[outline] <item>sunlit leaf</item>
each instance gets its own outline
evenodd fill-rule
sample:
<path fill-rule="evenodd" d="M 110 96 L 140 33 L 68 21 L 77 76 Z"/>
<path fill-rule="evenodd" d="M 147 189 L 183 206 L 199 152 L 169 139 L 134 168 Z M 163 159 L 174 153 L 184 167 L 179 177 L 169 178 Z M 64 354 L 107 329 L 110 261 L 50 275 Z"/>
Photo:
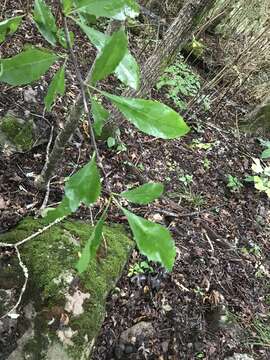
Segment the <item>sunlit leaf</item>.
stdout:
<path fill-rule="evenodd" d="M 101 135 L 103 127 L 106 122 L 107 118 L 108 120 L 109 115 L 108 111 L 98 102 L 93 98 L 91 100 L 91 108 L 94 121 L 93 127 L 95 132 L 99 137 Z"/>
<path fill-rule="evenodd" d="M 18 16 L 4 20 L 0 22 L 0 43 L 2 43 L 5 39 L 7 35 L 10 35 L 14 33 L 18 28 L 21 23 L 23 16 Z"/>
<path fill-rule="evenodd" d="M 128 49 L 122 60 L 117 67 L 114 72 L 118 79 L 124 83 L 125 85 L 129 86 L 134 89 L 137 90 L 140 84 L 140 71 L 139 66 L 134 57 L 130 53 Z M 77 23 L 81 28 L 87 36 L 93 45 L 100 51 L 104 46 L 106 42 L 110 37 L 110 36 L 96 30 L 82 23 L 77 21 Z"/>
<path fill-rule="evenodd" d="M 0 77 L 0 81 L 7 83 L 11 85 L 23 85 L 28 84 L 40 78 L 58 58 L 56 54 L 46 51 L 35 48 L 31 48 L 24 51 L 17 55 L 10 58 L 0 60 L 0 63 L 3 67 L 3 72 Z"/>
<path fill-rule="evenodd" d="M 139 12 L 139 6 L 135 0 L 76 0 L 75 11 L 82 12 L 94 15 L 97 17 L 104 17 L 113 18 L 119 20 L 125 20 L 126 16 L 127 17 L 135 18 L 134 17 L 138 16 Z"/>
<path fill-rule="evenodd" d="M 259 174 L 263 172 L 263 168 L 259 159 L 258 158 L 254 158 L 253 160 L 252 169 L 254 173 Z"/>
<path fill-rule="evenodd" d="M 38 29 L 43 36 L 51 45 L 55 46 L 56 42 L 56 38 L 57 28 L 55 19 L 51 11 L 50 7 L 46 4 L 44 0 L 35 0 L 34 7 L 34 13 L 33 11 L 34 20 Z"/>
<path fill-rule="evenodd" d="M 123 29 L 116 32 L 111 36 L 102 49 L 95 62 L 92 74 L 91 80 L 94 85 L 96 82 L 105 78 L 109 75 L 114 72 L 126 53 L 128 44 L 126 35 Z"/>
<path fill-rule="evenodd" d="M 147 220 L 136 215 L 125 209 L 122 209 L 127 218 L 136 242 L 138 247 L 140 251 L 143 255 L 147 256 L 148 260 L 156 261 L 161 263 L 167 270 L 171 271 L 173 266 L 176 253 L 174 242 L 169 231 L 165 228 L 160 225 Z"/>
<path fill-rule="evenodd" d="M 125 191 L 120 194 L 121 196 L 122 197 L 131 202 L 139 204 L 147 204 L 153 201 L 162 195 L 162 194 L 164 190 L 164 186 L 160 183 L 147 183 L 131 190 Z"/>
<path fill-rule="evenodd" d="M 47 111 L 50 111 L 56 98 L 58 94 L 63 96 L 65 92 L 65 69 L 63 65 L 57 72 L 53 78 L 49 86 L 47 94 L 45 98 L 45 106 Z"/>
<path fill-rule="evenodd" d="M 182 136 L 189 132 L 189 128 L 181 116 L 172 109 L 164 104 L 157 102 L 158 101 L 122 97 L 103 92 L 104 95 L 111 100 L 114 105 L 119 109 L 128 120 L 140 130 L 146 134 L 154 136 L 158 138 L 169 139 L 177 138 Z"/>
<path fill-rule="evenodd" d="M 266 159 L 270 158 L 270 148 L 265 149 L 262 153 L 261 156 L 262 159 Z"/>

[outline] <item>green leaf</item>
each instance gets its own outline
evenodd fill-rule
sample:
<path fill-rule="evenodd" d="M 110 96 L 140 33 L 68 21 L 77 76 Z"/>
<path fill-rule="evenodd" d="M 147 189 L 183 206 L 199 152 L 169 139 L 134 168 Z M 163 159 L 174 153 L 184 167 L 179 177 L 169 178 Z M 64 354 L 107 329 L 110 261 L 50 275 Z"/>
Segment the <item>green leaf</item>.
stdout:
<path fill-rule="evenodd" d="M 51 11 L 49 6 L 42 0 L 35 0 L 34 7 L 34 13 L 33 11 L 34 19 L 35 23 L 38 29 L 45 39 L 53 46 L 55 46 L 56 42 L 56 38 L 57 28 L 56 24 L 55 19 Z"/>
<path fill-rule="evenodd" d="M 103 127 L 106 122 L 107 118 L 108 120 L 109 115 L 108 111 L 99 103 L 93 98 L 91 100 L 91 108 L 94 120 L 93 128 L 94 128 L 95 133 L 99 136 L 101 135 Z"/>
<path fill-rule="evenodd" d="M 116 144 L 116 139 L 112 137 L 108 137 L 107 142 L 107 143 L 108 148 L 111 148 L 115 146 Z"/>
<path fill-rule="evenodd" d="M 65 185 L 65 196 L 69 199 L 70 207 L 72 211 L 76 211 L 81 202 L 88 206 L 96 201 L 99 196 L 101 192 L 101 186 L 99 170 L 98 170 L 95 159 L 95 156 L 93 156 L 91 161 L 71 177 L 69 179 Z"/>
<path fill-rule="evenodd" d="M 18 16 L 4 20 L 0 22 L 0 43 L 1 43 L 5 40 L 6 36 L 15 33 L 21 23 L 23 16 Z"/>
<path fill-rule="evenodd" d="M 134 57 L 130 53 L 128 49 L 122 60 L 119 64 L 115 70 L 115 74 L 119 80 L 123 82 L 126 85 L 136 90 L 139 88 L 140 82 L 140 71 L 139 66 L 136 61 Z M 110 36 L 102 33 L 80 22 L 76 21 L 76 22 L 81 28 L 96 48 L 101 51 L 105 44 L 110 38 Z"/>
<path fill-rule="evenodd" d="M 123 58 L 123 59 L 118 66 L 115 71 L 116 77 L 126 85 L 136 90 L 139 88 L 140 84 L 140 69 L 138 64 L 134 57 L 128 51 Z"/>
<path fill-rule="evenodd" d="M 47 208 L 43 211 L 42 215 L 48 223 L 52 222 L 59 218 L 70 215 L 73 211 L 71 209 L 69 199 L 66 197 L 64 197 L 59 205 L 55 208 Z M 77 210 L 76 208 L 75 212 Z"/>
<path fill-rule="evenodd" d="M 73 4 L 73 0 L 61 0 L 62 7 L 64 15 L 65 14 L 66 15 L 71 11 Z"/>
<path fill-rule="evenodd" d="M 91 81 L 95 84 L 96 82 L 105 78 L 112 73 L 113 73 L 123 58 L 127 50 L 128 43 L 126 35 L 123 29 L 121 29 L 114 33 L 106 43 L 97 58 L 93 69 Z"/>
<path fill-rule="evenodd" d="M 122 209 L 127 218 L 136 242 L 139 249 L 142 254 L 146 256 L 149 260 L 154 261 L 160 262 L 168 271 L 171 271 L 173 266 L 176 253 L 174 242 L 169 231 L 165 228 L 160 225 L 139 217 L 136 215 L 125 209 Z"/>
<path fill-rule="evenodd" d="M 139 6 L 135 0 L 76 0 L 75 11 L 82 12 L 94 15 L 97 17 L 104 17 L 113 18 L 119 20 L 124 20 L 128 17 L 135 18 L 139 13 Z"/>
<path fill-rule="evenodd" d="M 123 192 L 119 195 L 127 200 L 134 203 L 141 204 L 147 204 L 153 201 L 162 195 L 164 188 L 163 184 L 159 183 L 147 183 L 134 189 Z"/>
<path fill-rule="evenodd" d="M 57 37 L 60 44 L 63 48 L 67 49 L 68 47 L 67 43 L 64 29 L 59 29 L 57 32 Z M 71 31 L 70 30 L 69 35 L 71 46 L 72 48 L 74 44 L 74 37 L 75 37 L 73 32 Z"/>
<path fill-rule="evenodd" d="M 102 239 L 102 231 L 104 223 L 104 219 L 107 213 L 103 213 L 102 217 L 99 220 L 94 228 L 92 233 L 85 246 L 83 250 L 80 258 L 76 265 L 76 267 L 79 273 L 80 273 L 84 272 L 87 268 L 92 258 L 93 259 L 94 258 L 99 247 Z"/>
<path fill-rule="evenodd" d="M 0 77 L 0 81 L 10 84 L 15 86 L 28 84 L 40 78 L 58 58 L 56 54 L 46 51 L 35 48 L 31 48 L 24 51 L 17 55 L 7 59 L 1 59 L 0 63 L 3 67 L 3 72 Z"/>
<path fill-rule="evenodd" d="M 172 109 L 164 104 L 151 100 L 147 100 L 132 98 L 126 98 L 114 95 L 104 92 L 102 92 L 104 96 L 110 99 L 130 122 L 143 132 L 149 135 L 164 139 L 171 139 L 180 137 L 188 133 L 190 129 L 180 115 Z"/>
<path fill-rule="evenodd" d="M 261 158 L 264 159 L 270 158 L 270 148 L 268 148 L 264 150 L 261 155 Z"/>
<path fill-rule="evenodd" d="M 45 98 L 45 107 L 47 111 L 50 111 L 57 96 L 59 94 L 63 96 L 65 92 L 65 68 L 63 65 L 57 72 L 54 76 L 49 86 L 47 94 Z"/>

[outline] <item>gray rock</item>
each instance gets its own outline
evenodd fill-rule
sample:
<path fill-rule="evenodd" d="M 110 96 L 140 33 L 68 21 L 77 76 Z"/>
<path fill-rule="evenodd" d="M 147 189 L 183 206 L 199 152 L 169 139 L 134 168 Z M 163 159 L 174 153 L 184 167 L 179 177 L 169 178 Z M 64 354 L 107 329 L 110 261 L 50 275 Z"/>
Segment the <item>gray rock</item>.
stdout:
<path fill-rule="evenodd" d="M 227 357 L 223 360 L 253 360 L 255 359 L 251 356 L 247 354 L 234 353 L 233 356 Z"/>
<path fill-rule="evenodd" d="M 120 337 L 120 343 L 125 344 L 130 344 L 135 345 L 138 340 L 143 338 L 143 339 L 152 337 L 155 333 L 155 331 L 151 323 L 145 322 L 143 321 L 136 324 L 122 333 Z"/>

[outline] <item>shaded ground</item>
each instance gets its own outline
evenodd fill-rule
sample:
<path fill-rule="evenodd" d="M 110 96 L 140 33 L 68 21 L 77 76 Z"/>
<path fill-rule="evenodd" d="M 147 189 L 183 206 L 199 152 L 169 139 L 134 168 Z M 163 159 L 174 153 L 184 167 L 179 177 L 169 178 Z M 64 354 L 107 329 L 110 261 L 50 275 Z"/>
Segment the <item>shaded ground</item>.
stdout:
<path fill-rule="evenodd" d="M 223 100 L 221 110 L 217 116 L 215 107 L 208 112 L 199 111 L 195 118 L 191 113 L 189 122 L 193 127 L 191 133 L 183 139 L 165 142 L 145 136 L 126 126 L 121 137 L 128 148 L 125 155 L 109 149 L 100 142 L 100 148 L 114 192 L 122 191 L 128 185 L 137 185 L 141 179 L 131 170 L 132 166 L 151 180 L 161 181 L 166 184 L 166 193 L 173 201 L 162 200 L 149 206 L 133 208 L 136 213 L 169 226 L 174 236 L 177 248 L 177 259 L 172 273 L 168 274 L 154 264 L 151 272 L 135 276 L 127 276 L 133 265 L 141 261 L 139 254 L 134 252 L 117 287 L 108 300 L 107 316 L 96 344 L 93 359 L 218 359 L 223 359 L 235 352 L 252 354 L 255 359 L 269 359 L 269 315 L 270 294 L 269 283 L 269 244 L 270 216 L 269 199 L 255 191 L 251 185 L 244 184 L 240 191 L 233 193 L 228 189 L 226 176 L 230 174 L 242 178 L 249 173 L 253 156 L 258 157 L 261 150 L 256 139 L 239 133 L 235 125 L 236 119 L 243 114 L 241 97 L 231 99 L 228 93 L 228 98 Z M 23 217 L 38 210 L 42 203 L 45 194 L 37 191 L 33 185 L 34 176 L 40 172 L 46 156 L 46 145 L 35 148 L 27 154 L 16 154 L 10 157 L 0 154 L 0 231 L 5 231 L 13 226 Z M 49 204 L 60 201 L 63 188 L 63 179 L 86 162 L 92 150 L 82 127 L 83 138 L 74 137 L 67 148 L 64 161 L 57 178 L 52 181 Z M 43 112 L 42 100 L 48 79 L 44 78 L 40 85 L 32 85 L 39 93 L 36 104 L 24 103 L 24 89 L 14 89 L 1 85 L 0 104 L 0 115 L 11 109 L 23 115 L 27 109 L 32 112 L 34 117 L 40 117 Z M 147 339 L 143 336 L 135 344 L 119 349 L 119 338 L 123 331 L 142 320 L 152 324 L 155 333 Z M 68 73 L 71 89 L 66 100 L 58 102 L 51 115 L 42 119 L 57 126 L 62 122 L 66 108 L 77 92 L 71 67 Z M 41 36 L 25 27 L 16 37 L 18 43 L 8 42 L 1 49 L 3 56 L 14 54 L 23 45 L 23 33 L 29 30 L 30 42 L 42 43 Z M 94 50 L 79 39 L 80 57 L 87 59 L 92 56 Z M 114 209 L 110 215 L 110 220 L 124 222 L 123 217 Z M 83 209 L 75 216 L 83 218 L 90 218 L 89 210 Z M 193 175 L 192 182 L 185 186 L 180 179 L 187 175 Z M 194 146 L 194 139 L 199 144 L 212 144 L 208 151 Z M 154 92 L 152 96 L 166 102 L 165 94 Z M 93 208 L 93 215 L 97 216 L 98 208 Z M 128 155 L 129 163 L 124 159 Z"/>

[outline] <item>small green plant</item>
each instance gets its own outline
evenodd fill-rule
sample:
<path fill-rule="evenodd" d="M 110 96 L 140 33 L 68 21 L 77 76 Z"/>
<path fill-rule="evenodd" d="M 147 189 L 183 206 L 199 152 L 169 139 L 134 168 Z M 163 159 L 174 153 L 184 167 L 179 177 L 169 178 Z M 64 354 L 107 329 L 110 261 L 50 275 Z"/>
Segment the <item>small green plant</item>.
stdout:
<path fill-rule="evenodd" d="M 193 181 L 193 175 L 185 174 L 187 175 L 184 175 L 180 177 L 179 176 L 179 181 L 183 183 L 185 187 L 186 187 L 192 183 Z"/>
<path fill-rule="evenodd" d="M 261 159 L 269 159 L 270 157 L 270 141 L 266 141 L 262 139 L 259 139 L 261 146 L 265 148 L 261 154 Z"/>
<path fill-rule="evenodd" d="M 256 345 L 267 347 L 270 347 L 270 329 L 269 320 L 269 316 L 268 314 L 268 319 L 263 320 L 257 317 L 254 319 L 250 330 L 251 330 L 252 338 L 253 338 L 250 342 L 251 344 Z"/>
<path fill-rule="evenodd" d="M 210 168 L 211 162 L 208 158 L 204 158 L 202 161 L 203 167 L 207 170 L 211 169 Z"/>
<path fill-rule="evenodd" d="M 204 203 L 205 201 L 203 195 L 199 193 L 194 192 L 192 189 L 191 185 L 193 182 L 193 175 L 185 174 L 179 177 L 179 181 L 182 183 L 182 187 L 180 188 L 178 192 L 170 194 L 170 195 L 174 197 L 177 196 L 185 200 L 193 205 L 196 209 L 201 207 Z"/>
<path fill-rule="evenodd" d="M 247 176 L 245 180 L 248 182 L 252 182 L 254 183 L 254 187 L 261 192 L 265 192 L 268 197 L 270 198 L 270 167 L 266 166 L 264 166 L 260 160 L 261 159 L 255 158 L 253 160 L 252 169 L 253 175 L 251 176 Z"/>
<path fill-rule="evenodd" d="M 172 100 L 177 107 L 182 110 L 187 110 L 186 97 L 194 97 L 197 93 L 201 87 L 199 77 L 191 69 L 187 64 L 183 62 L 183 57 L 177 59 L 176 63 L 168 67 L 158 81 L 156 86 L 158 90 L 165 86 L 167 90 L 167 97 Z"/>
<path fill-rule="evenodd" d="M 129 17 L 137 17 L 140 8 L 136 0 L 110 0 L 94 1 L 60 0 L 55 14 L 54 9 L 43 0 L 35 0 L 32 17 L 33 22 L 47 43 L 47 49 L 29 45 L 14 56 L 0 59 L 0 83 L 21 87 L 37 81 L 51 69 L 51 79 L 44 101 L 45 111 L 50 113 L 59 97 L 64 96 L 66 92 L 66 69 L 72 60 L 80 89 L 80 94 L 68 115 L 63 128 L 59 133 L 42 172 L 36 183 L 40 185 L 46 185 L 63 156 L 63 152 L 67 142 L 80 123 L 82 109 L 88 124 L 89 133 L 94 150 L 90 161 L 74 174 L 66 179 L 63 199 L 56 208 L 48 208 L 43 214 L 49 227 L 77 211 L 81 205 L 91 207 L 103 194 L 104 206 L 100 210 L 101 215 L 97 221 L 91 234 L 81 250 L 81 255 L 74 265 L 79 273 L 85 272 L 91 260 L 95 257 L 103 239 L 102 235 L 103 227 L 110 206 L 118 207 L 126 217 L 139 250 L 150 261 L 156 261 L 162 264 L 168 271 L 172 270 L 176 254 L 175 244 L 168 229 L 131 212 L 131 206 L 124 208 L 127 202 L 142 205 L 152 202 L 163 194 L 164 188 L 161 183 L 147 183 L 119 194 L 113 192 L 107 178 L 103 160 L 99 153 L 99 145 L 96 140 L 96 136 L 100 136 L 109 116 L 109 111 L 103 105 L 105 99 L 117 108 L 128 121 L 145 134 L 164 139 L 174 139 L 183 136 L 189 132 L 189 127 L 178 113 L 166 105 L 153 100 L 123 97 L 100 90 L 99 82 L 114 74 L 124 84 L 134 90 L 140 89 L 140 77 L 139 66 L 128 48 L 128 38 L 123 26 L 110 36 L 86 25 L 85 17 L 113 19 L 124 20 Z M 73 50 L 75 36 L 69 30 L 70 23 L 86 36 L 98 52 L 89 69 L 85 80 L 82 75 L 76 54 Z M 23 21 L 28 21 L 28 16 L 19 16 L 0 21 L 0 43 L 9 35 L 13 34 Z M 126 151 L 119 139 L 120 134 L 108 139 L 107 144 L 118 151 Z M 18 254 L 16 244 L 9 244 L 4 246 L 14 247 Z"/>
<path fill-rule="evenodd" d="M 202 42 L 198 40 L 193 36 L 192 40 L 188 42 L 186 46 L 183 48 L 187 51 L 188 51 L 196 57 L 198 58 L 202 56 L 204 52 L 206 47 Z"/>
<path fill-rule="evenodd" d="M 261 252 L 262 252 L 261 248 L 258 244 L 254 243 L 253 243 L 248 246 L 242 248 L 241 251 L 244 255 L 247 255 L 252 254 L 256 256 L 256 257 L 260 257 L 261 256 Z"/>
<path fill-rule="evenodd" d="M 215 143 L 205 143 L 201 141 L 198 139 L 194 139 L 191 144 L 190 147 L 194 149 L 205 150 L 210 150 L 214 147 Z"/>
<path fill-rule="evenodd" d="M 147 261 L 140 261 L 142 262 L 134 263 L 136 264 L 130 266 L 129 269 L 128 273 L 128 277 L 131 277 L 135 275 L 147 273 L 151 273 L 154 271 L 152 267 L 152 266 L 149 265 Z"/>
<path fill-rule="evenodd" d="M 233 176 L 229 174 L 228 176 L 227 174 L 227 187 L 231 190 L 229 191 L 235 192 L 239 192 L 240 190 L 243 186 L 242 182 L 235 176 Z"/>

